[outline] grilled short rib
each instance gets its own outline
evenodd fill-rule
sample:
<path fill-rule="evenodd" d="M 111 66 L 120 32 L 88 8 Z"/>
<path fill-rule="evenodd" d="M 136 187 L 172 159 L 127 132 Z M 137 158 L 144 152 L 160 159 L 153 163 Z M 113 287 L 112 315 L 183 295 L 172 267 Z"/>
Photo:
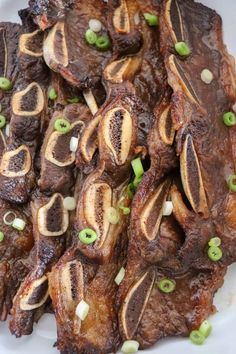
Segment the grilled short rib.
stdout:
<path fill-rule="evenodd" d="M 191 0 L 184 1 L 178 0 L 168 0 L 163 2 L 163 9 L 161 19 L 161 45 L 168 74 L 168 80 L 174 92 L 171 101 L 171 113 L 176 135 L 176 151 L 180 158 L 180 169 L 184 190 L 192 209 L 192 212 L 181 202 L 182 209 L 176 205 L 176 216 L 186 233 L 186 241 L 180 253 L 183 260 L 188 264 L 196 261 L 199 265 L 207 259 L 207 244 L 210 238 L 217 236 L 221 238 L 223 255 L 221 262 L 229 265 L 235 258 L 236 234 L 235 214 L 236 208 L 236 194 L 228 189 L 227 182 L 230 176 L 235 174 L 235 127 L 230 128 L 223 124 L 223 114 L 231 110 L 236 98 L 236 88 L 234 66 L 231 58 L 227 52 L 222 39 L 222 28 L 221 19 L 216 12 L 202 5 Z M 191 49 L 191 54 L 186 58 L 179 57 L 174 49 L 174 44 L 178 41 L 185 41 Z M 200 79 L 203 68 L 211 71 L 214 79 L 208 85 Z"/>

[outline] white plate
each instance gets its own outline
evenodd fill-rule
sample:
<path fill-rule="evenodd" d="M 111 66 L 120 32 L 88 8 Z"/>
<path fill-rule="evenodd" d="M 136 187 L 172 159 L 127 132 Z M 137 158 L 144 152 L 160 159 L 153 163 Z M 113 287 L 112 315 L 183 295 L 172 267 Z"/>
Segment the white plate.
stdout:
<path fill-rule="evenodd" d="M 156 346 L 148 350 L 142 351 L 143 354 L 172 354 L 182 354 L 186 353 L 191 354 L 236 354 L 235 345 L 236 309 L 236 264 L 229 268 L 225 281 L 224 287 L 216 294 L 214 302 L 217 307 L 219 312 L 209 319 L 213 325 L 213 331 L 211 335 L 203 346 L 193 346 L 188 339 L 176 338 L 168 339 L 160 341 Z M 56 339 L 56 326 L 53 316 L 47 314 L 43 316 L 38 325 L 35 326 L 33 335 L 24 338 L 16 339 L 10 335 L 6 324 L 0 324 L 0 354 L 42 354 L 43 352 L 49 354 L 54 354 L 59 352 L 53 346 Z M 203 0 L 201 2 L 217 10 L 221 15 L 223 19 L 225 41 L 231 53 L 236 57 L 236 42 L 235 38 L 236 26 L 236 0 Z M 19 21 L 16 11 L 27 6 L 27 0 L 0 0 L 0 21 Z"/>

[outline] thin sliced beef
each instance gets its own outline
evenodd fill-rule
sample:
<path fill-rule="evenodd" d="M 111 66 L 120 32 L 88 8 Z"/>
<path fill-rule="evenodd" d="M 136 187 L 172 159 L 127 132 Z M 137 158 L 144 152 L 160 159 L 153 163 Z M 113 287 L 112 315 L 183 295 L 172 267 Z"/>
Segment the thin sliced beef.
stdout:
<path fill-rule="evenodd" d="M 87 107 L 81 104 L 67 105 L 63 111 L 56 111 L 50 121 L 50 123 L 45 135 L 43 145 L 41 151 L 41 167 L 40 178 L 38 182 L 41 191 L 50 193 L 63 191 L 65 193 L 69 191 L 75 182 L 74 173 L 75 152 L 70 152 L 70 142 L 72 137 L 79 139 L 81 134 L 85 127 L 91 119 L 91 115 Z M 60 133 L 55 130 L 54 126 L 57 119 L 62 117 L 71 123 L 71 128 L 69 132 L 65 134 Z"/>
<path fill-rule="evenodd" d="M 49 276 L 49 290 L 56 316 L 57 321 L 58 337 L 57 346 L 61 353 L 81 353 L 88 354 L 92 353 L 101 354 L 108 354 L 117 350 L 120 343 L 120 337 L 118 327 L 117 315 L 115 307 L 115 299 L 117 286 L 114 280 L 122 264 L 123 255 L 114 259 L 108 264 L 99 266 L 95 263 L 91 263 L 79 253 L 72 250 L 67 252 L 53 269 Z M 82 299 L 89 304 L 89 312 L 87 317 L 82 322 L 76 314 L 76 308 Z"/>
<path fill-rule="evenodd" d="M 33 239 L 32 226 L 29 214 L 24 210 L 17 208 L 2 200 L 0 200 L 0 231 L 4 233 L 4 237 L 0 244 L 0 319 L 5 320 L 11 308 L 13 299 L 21 283 L 30 270 L 30 265 L 27 258 L 33 246 Z M 6 221 L 12 222 L 15 217 L 22 219 L 26 222 L 26 228 L 22 231 L 18 231 L 11 226 L 6 224 L 4 221 L 5 214 L 6 216 Z M 6 215 L 9 211 L 11 214 Z"/>
<path fill-rule="evenodd" d="M 75 86 L 85 89 L 85 88 L 94 87 L 100 83 L 103 69 L 111 55 L 110 50 L 100 50 L 94 45 L 88 44 L 85 38 L 86 31 L 89 27 L 89 19 L 98 19 L 102 24 L 102 29 L 97 36 L 108 36 L 106 20 L 107 4 L 100 0 L 94 1 L 90 0 L 86 2 L 76 1 L 73 9 L 69 10 L 63 20 L 58 19 L 57 23 L 54 26 L 49 32 L 44 42 L 44 58 L 48 66 L 53 70 L 59 73 L 70 83 Z"/>
<path fill-rule="evenodd" d="M 176 151 L 180 158 L 180 166 L 183 188 L 193 211 L 190 213 L 185 205 L 181 203 L 182 209 L 176 205 L 176 216 L 187 235 L 185 243 L 180 253 L 181 257 L 188 265 L 196 261 L 197 265 L 204 264 L 207 260 L 208 240 L 214 236 L 221 237 L 223 254 L 222 262 L 229 265 L 235 258 L 236 236 L 235 212 L 236 204 L 236 194 L 230 191 L 227 185 L 228 178 L 235 173 L 235 127 L 230 128 L 223 124 L 223 114 L 231 110 L 236 98 L 235 74 L 231 58 L 223 45 L 221 19 L 216 12 L 194 1 L 169 0 L 163 2 L 163 10 L 161 18 L 161 43 L 168 75 L 168 80 L 174 91 L 171 102 L 171 111 L 174 127 L 177 131 L 176 140 Z M 180 58 L 174 50 L 175 41 L 185 41 L 191 49 L 191 54 L 186 58 Z M 213 79 L 208 85 L 200 79 L 203 68 L 212 71 Z"/>
<path fill-rule="evenodd" d="M 125 297 L 119 314 L 120 328 L 123 340 L 130 339 L 138 340 L 141 349 L 147 348 L 154 344 L 159 339 L 169 336 L 187 336 L 191 330 L 199 328 L 200 324 L 210 315 L 216 311 L 213 305 L 213 297 L 218 288 L 223 285 L 223 279 L 225 272 L 225 267 L 215 265 L 214 270 L 210 271 L 197 271 L 191 270 L 178 274 L 169 270 L 162 270 L 156 267 L 144 269 L 129 279 L 130 281 L 130 287 Z M 160 281 L 167 278 L 175 282 L 175 290 L 170 293 L 165 293 L 160 290 L 158 285 Z"/>
<path fill-rule="evenodd" d="M 20 25 L 12 23 L 5 22 L 1 22 L 0 25 L 0 77 L 6 77 L 12 82 L 13 86 L 12 90 L 8 91 L 4 91 L 0 90 L 0 100 L 2 109 L 1 113 L 6 117 L 8 122 L 10 121 L 11 111 L 11 107 L 10 103 L 13 91 L 16 89 L 15 85 L 19 76 L 19 72 L 17 63 L 16 59 L 18 48 L 18 42 L 22 29 Z"/>
<path fill-rule="evenodd" d="M 14 299 L 12 311 L 12 318 L 10 322 L 10 331 L 18 337 L 32 333 L 34 321 L 43 313 L 48 300 L 48 284 L 47 273 L 60 257 L 65 249 L 66 239 L 65 235 L 67 231 L 69 222 L 69 216 L 63 205 L 63 198 L 61 194 L 57 193 L 50 198 L 36 194 L 32 206 L 33 230 L 35 242 L 35 247 L 32 251 L 31 257 L 33 261 L 33 266 L 31 271 L 24 280 Z"/>

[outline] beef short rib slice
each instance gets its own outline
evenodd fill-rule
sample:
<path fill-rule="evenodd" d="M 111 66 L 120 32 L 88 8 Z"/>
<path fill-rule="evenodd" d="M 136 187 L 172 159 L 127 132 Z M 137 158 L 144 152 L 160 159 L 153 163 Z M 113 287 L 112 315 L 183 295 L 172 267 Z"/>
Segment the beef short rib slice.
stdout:
<path fill-rule="evenodd" d="M 95 18 L 102 22 L 102 31 L 97 35 L 108 35 L 107 30 L 106 18 L 107 4 L 99 0 L 95 1 L 90 0 L 86 2 L 76 1 L 73 9 L 69 10 L 63 20 L 58 19 L 55 25 L 49 32 L 44 42 L 44 58 L 48 66 L 53 70 L 61 74 L 67 81 L 73 85 L 83 89 L 96 86 L 100 82 L 104 66 L 111 56 L 110 51 L 99 51 L 95 45 L 89 45 L 86 41 L 85 34 L 89 26 L 89 20 Z"/>
<path fill-rule="evenodd" d="M 225 48 L 222 37 L 222 28 L 221 19 L 216 12 L 194 1 L 169 0 L 163 2 L 163 10 L 161 18 L 161 45 L 168 74 L 168 80 L 174 92 L 171 101 L 171 111 L 174 127 L 177 131 L 176 140 L 176 150 L 180 158 L 180 165 L 183 188 L 193 210 L 190 214 L 182 202 L 182 209 L 176 205 L 176 216 L 187 235 L 185 243 L 180 253 L 181 257 L 189 264 L 201 258 L 203 264 L 207 259 L 207 244 L 210 238 L 217 236 L 221 238 L 223 255 L 222 262 L 229 265 L 236 257 L 236 228 L 234 215 L 236 210 L 236 194 L 228 189 L 227 182 L 230 176 L 235 174 L 235 127 L 230 128 L 223 124 L 223 113 L 230 111 L 236 98 L 235 74 L 231 58 Z M 186 58 L 180 58 L 174 50 L 174 44 L 178 41 L 185 41 L 191 49 L 191 54 Z M 201 76 L 202 70 L 206 68 L 212 72 L 213 80 L 208 84 L 202 81 Z"/>
<path fill-rule="evenodd" d="M 57 193 L 50 197 L 46 197 L 39 194 L 35 194 L 32 204 L 32 208 L 33 230 L 35 242 L 35 246 L 30 255 L 32 262 L 32 268 L 30 272 L 24 280 L 14 299 L 12 310 L 12 318 L 10 324 L 10 331 L 18 337 L 32 333 L 34 321 L 44 312 L 48 299 L 48 284 L 47 273 L 58 260 L 61 256 L 65 249 L 66 239 L 65 235 L 67 231 L 69 223 L 69 216 L 63 205 L 63 198 L 61 194 Z"/>
<path fill-rule="evenodd" d="M 225 272 L 225 267 L 215 265 L 214 270 L 208 271 L 198 271 L 190 270 L 181 274 L 176 274 L 169 271 L 164 271 L 157 268 L 159 267 L 148 268 L 135 277 L 130 279 L 131 285 L 125 297 L 119 314 L 120 328 L 123 340 L 133 339 L 138 341 L 142 349 L 147 348 L 154 344 L 159 339 L 169 336 L 187 336 L 191 330 L 198 329 L 201 323 L 211 314 L 215 312 L 215 308 L 213 304 L 213 297 L 216 291 L 223 283 L 223 279 Z M 167 278 L 172 279 L 175 283 L 175 290 L 170 293 L 165 293 L 160 290 L 158 285 L 161 280 Z"/>
<path fill-rule="evenodd" d="M 10 121 L 11 111 L 11 107 L 10 103 L 13 92 L 15 88 L 14 86 L 16 83 L 19 76 L 19 72 L 16 58 L 18 49 L 18 41 L 22 30 L 19 24 L 10 23 L 6 22 L 2 22 L 0 25 L 0 77 L 6 77 L 12 82 L 13 86 L 12 90 L 8 91 L 4 91 L 0 90 L 0 101 L 2 108 L 2 113 L 6 117 L 8 122 Z"/>
<path fill-rule="evenodd" d="M 64 18 L 67 11 L 71 8 L 75 1 L 76 0 L 49 0 L 51 1 L 45 0 L 30 0 L 29 3 L 29 11 L 32 16 L 33 17 L 36 24 L 43 30 L 44 30 L 50 27 L 56 22 Z"/>
<path fill-rule="evenodd" d="M 11 308 L 13 299 L 21 283 L 30 270 L 30 266 L 28 262 L 28 256 L 33 246 L 33 237 L 31 220 L 27 210 L 23 210 L 11 205 L 3 200 L 0 200 L 0 230 L 4 233 L 4 238 L 0 244 L 0 285 L 0 319 L 5 320 Z M 6 213 L 11 212 L 6 218 L 8 222 L 16 217 L 22 219 L 26 222 L 26 228 L 22 231 L 18 231 L 10 225 L 5 224 L 3 220 Z"/>
<path fill-rule="evenodd" d="M 123 256 L 121 252 L 119 258 L 114 258 L 109 264 L 103 265 L 99 265 L 86 259 L 82 254 L 74 249 L 70 249 L 64 255 L 53 269 L 49 275 L 49 291 L 56 317 L 58 338 L 56 344 L 61 353 L 82 353 L 86 354 L 95 353 L 102 353 L 107 354 L 117 351 L 120 343 L 117 314 L 115 306 L 115 299 L 117 286 L 114 280 L 122 264 Z M 76 308 L 82 299 L 89 304 L 89 314 L 82 322 L 76 314 Z"/>

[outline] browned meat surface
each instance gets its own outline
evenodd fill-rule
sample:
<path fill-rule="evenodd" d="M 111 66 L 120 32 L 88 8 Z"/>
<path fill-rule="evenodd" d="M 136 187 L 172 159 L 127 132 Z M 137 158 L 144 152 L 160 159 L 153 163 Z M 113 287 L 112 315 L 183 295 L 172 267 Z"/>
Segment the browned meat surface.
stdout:
<path fill-rule="evenodd" d="M 48 299 L 48 286 L 47 273 L 58 260 L 65 248 L 66 239 L 65 235 L 68 228 L 69 220 L 68 211 L 64 209 L 63 202 L 63 198 L 61 194 L 57 193 L 50 198 L 36 195 L 32 205 L 32 214 L 34 230 L 35 248 L 32 252 L 33 268 L 25 279 L 15 297 L 12 310 L 12 318 L 10 324 L 10 330 L 18 337 L 32 333 L 34 320 L 37 317 L 38 313 L 42 311 Z"/>
<path fill-rule="evenodd" d="M 117 288 L 114 280 L 121 266 L 123 257 L 121 254 L 119 261 L 113 262 L 102 266 L 89 262 L 78 252 L 69 251 L 65 254 L 57 265 L 53 269 L 49 277 L 49 289 L 57 320 L 58 336 L 57 346 L 61 353 L 108 354 L 117 350 L 120 343 L 117 316 L 115 306 L 115 299 Z M 82 299 L 88 303 L 90 307 L 88 315 L 84 321 L 80 321 L 75 313 L 76 307 Z"/>
<path fill-rule="evenodd" d="M 92 117 L 87 107 L 81 104 L 67 105 L 63 111 L 56 111 L 50 121 L 50 123 L 45 135 L 41 153 L 41 167 L 40 178 L 38 182 L 41 191 L 51 193 L 63 190 L 64 193 L 69 192 L 74 183 L 75 178 L 74 177 L 75 172 L 73 171 L 75 159 L 75 153 L 70 151 L 70 141 L 72 137 L 79 138 L 86 125 Z M 55 131 L 54 126 L 56 119 L 63 117 L 69 121 L 71 125 L 71 130 L 65 134 Z"/>
<path fill-rule="evenodd" d="M 111 56 L 110 50 L 102 51 L 97 49 L 95 45 L 91 45 L 86 42 L 85 35 L 86 31 L 89 27 L 89 19 L 99 19 L 102 24 L 102 29 L 98 35 L 101 36 L 108 36 L 106 20 L 107 4 L 102 1 L 89 0 L 85 2 L 76 1 L 73 9 L 68 11 L 64 19 L 57 22 L 48 34 L 44 42 L 44 58 L 49 67 L 53 70 L 59 73 L 70 83 L 75 86 L 83 88 L 93 87 L 99 84 L 104 67 Z"/>
<path fill-rule="evenodd" d="M 134 339 L 138 341 L 142 349 L 147 348 L 154 344 L 157 340 L 167 336 L 188 335 L 191 330 L 197 329 L 204 320 L 211 314 L 215 312 L 215 308 L 212 304 L 214 295 L 217 289 L 222 286 L 225 272 L 225 267 L 215 266 L 213 271 L 188 271 L 178 275 L 174 273 L 156 268 L 155 267 L 138 272 L 130 278 L 130 286 L 126 295 L 119 315 L 120 325 L 120 329 L 123 339 Z M 160 291 L 158 287 L 158 282 L 164 278 L 170 278 L 176 282 L 176 287 L 174 292 L 168 294 Z"/>
<path fill-rule="evenodd" d="M 31 249 L 32 249 L 33 243 L 32 224 L 29 215 L 21 209 L 17 208 L 2 200 L 0 200 L 0 231 L 4 234 L 4 238 L 0 243 L 0 319 L 5 320 L 11 308 L 14 296 L 25 276 L 26 276 L 30 269 L 27 258 Z M 11 226 L 4 223 L 4 215 L 9 212 L 12 213 L 6 217 L 7 221 L 11 221 L 14 219 L 14 215 L 18 218 L 22 219 L 26 222 L 26 226 L 23 232 L 18 231 Z"/>
<path fill-rule="evenodd" d="M 13 89 L 9 91 L 4 91 L 0 90 L 0 98 L 2 109 L 1 113 L 5 115 L 8 122 L 10 121 L 11 111 L 10 100 L 11 102 L 12 92 L 16 89 L 15 85 L 19 76 L 18 66 L 17 65 L 16 56 L 18 48 L 18 42 L 21 31 L 21 27 L 19 24 L 7 23 L 2 22 L 0 25 L 0 77 L 7 77 L 11 81 L 13 85 Z"/>
<path fill-rule="evenodd" d="M 180 158 L 180 166 L 182 181 L 185 193 L 192 208 L 190 213 L 184 203 L 176 206 L 176 216 L 186 233 L 186 240 L 180 254 L 183 260 L 188 264 L 195 262 L 199 265 L 207 260 L 207 243 L 214 234 L 222 239 L 223 263 L 230 264 L 235 258 L 236 234 L 235 214 L 236 210 L 236 194 L 230 191 L 227 185 L 228 178 L 235 173 L 235 127 L 230 128 L 223 124 L 223 114 L 231 110 L 236 97 L 235 73 L 233 63 L 224 46 L 222 36 L 221 18 L 212 10 L 194 1 L 169 0 L 163 2 L 163 8 L 161 26 L 161 43 L 168 75 L 168 80 L 174 91 L 171 101 L 171 111 L 174 127 L 177 131 L 176 140 L 176 151 Z M 183 60 L 173 50 L 174 42 L 184 40 L 191 49 L 191 55 Z M 213 73 L 213 79 L 211 83 L 207 84 L 201 80 L 201 71 L 206 68 Z"/>

